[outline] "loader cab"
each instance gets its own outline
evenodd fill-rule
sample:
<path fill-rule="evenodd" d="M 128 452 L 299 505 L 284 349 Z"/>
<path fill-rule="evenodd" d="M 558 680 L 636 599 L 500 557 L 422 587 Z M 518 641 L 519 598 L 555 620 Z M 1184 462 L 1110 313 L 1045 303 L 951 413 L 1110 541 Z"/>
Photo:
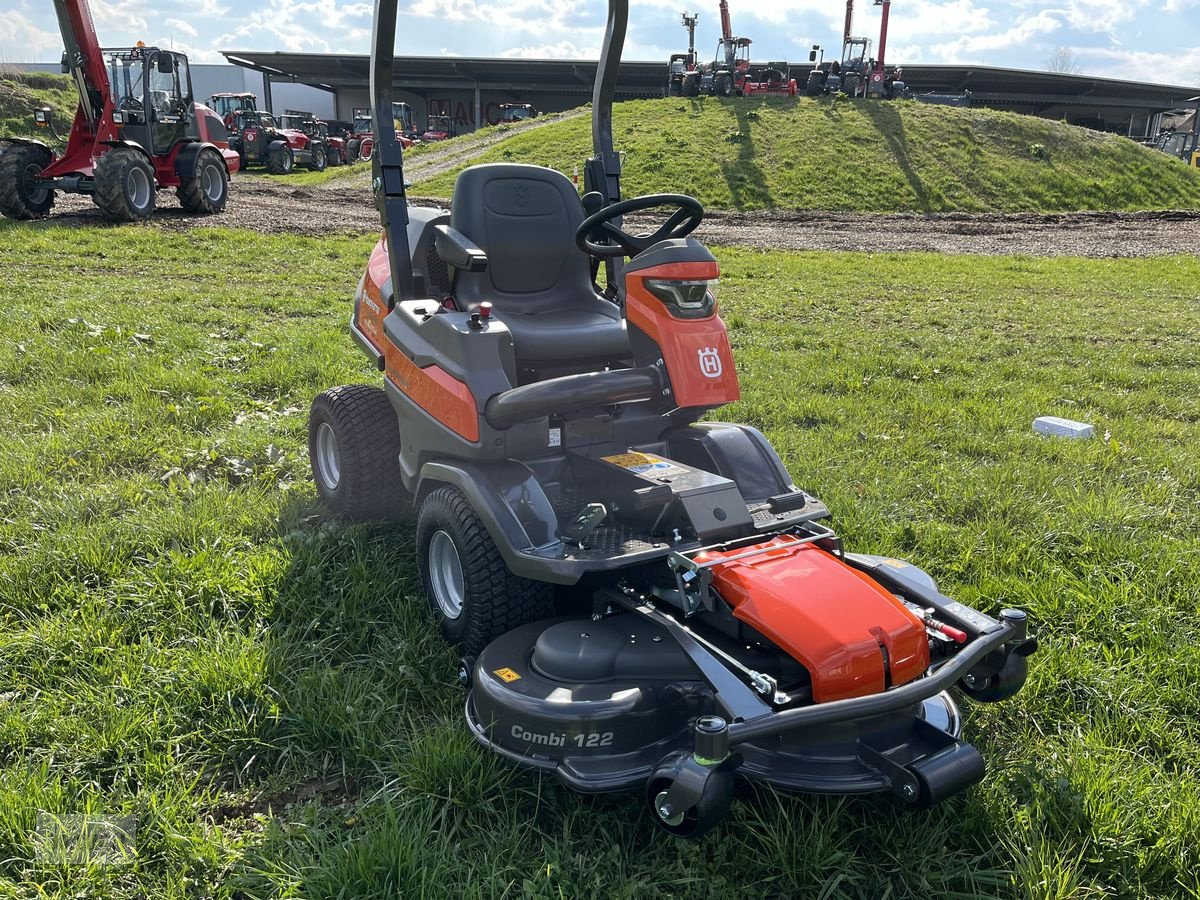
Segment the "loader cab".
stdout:
<path fill-rule="evenodd" d="M 136 143 L 153 155 L 167 154 L 178 141 L 195 134 L 192 87 L 188 62 L 184 54 L 148 47 L 105 51 L 105 61 L 110 83 L 113 106 L 113 120 L 122 139 Z"/>

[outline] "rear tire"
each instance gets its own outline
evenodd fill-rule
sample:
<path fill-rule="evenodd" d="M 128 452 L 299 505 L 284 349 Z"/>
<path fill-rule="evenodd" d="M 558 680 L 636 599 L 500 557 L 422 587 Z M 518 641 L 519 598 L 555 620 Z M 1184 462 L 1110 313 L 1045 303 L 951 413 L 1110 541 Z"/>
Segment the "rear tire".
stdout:
<path fill-rule="evenodd" d="M 328 159 L 326 150 L 323 145 L 313 145 L 310 150 L 310 160 L 308 166 L 310 170 L 318 172 L 324 171 L 328 164 Z"/>
<path fill-rule="evenodd" d="M 823 73 L 819 70 L 814 70 L 809 73 L 805 90 L 806 95 L 810 97 L 817 97 L 823 93 L 824 87 Z"/>
<path fill-rule="evenodd" d="M 53 159 L 51 151 L 47 148 L 35 145 L 15 144 L 0 154 L 0 214 L 13 219 L 43 219 L 54 205 L 55 192 L 51 187 L 30 183 Z"/>
<path fill-rule="evenodd" d="M 156 191 L 154 170 L 149 160 L 139 151 L 126 147 L 117 147 L 103 154 L 96 163 L 94 171 L 95 186 L 93 200 L 105 216 L 111 220 L 121 222 L 141 221 L 147 219 L 154 211 L 156 203 Z"/>
<path fill-rule="evenodd" d="M 181 205 L 188 212 L 200 214 L 216 214 L 224 210 L 228 197 L 228 176 L 222 160 L 216 151 L 207 148 L 200 151 L 197 157 L 193 177 L 181 183 L 176 192 Z"/>
<path fill-rule="evenodd" d="M 410 507 L 411 499 L 402 482 L 399 464 L 401 441 L 396 414 L 383 389 L 367 385 L 348 385 L 326 391 L 314 398 L 309 417 L 309 456 L 318 493 L 336 515 L 353 520 L 384 520 L 400 518 Z"/>
<path fill-rule="evenodd" d="M 343 162 L 340 149 L 333 147 L 328 149 L 327 158 L 328 167 L 336 167 L 342 165 Z"/>
<path fill-rule="evenodd" d="M 283 175 L 290 174 L 294 166 L 294 156 L 290 147 L 285 146 L 270 149 L 267 156 L 266 168 L 269 174 Z"/>
<path fill-rule="evenodd" d="M 553 614 L 553 585 L 514 576 L 509 570 L 486 528 L 465 497 L 455 488 L 447 486 L 433 491 L 421 504 L 417 527 L 418 562 L 427 600 L 444 638 L 468 658 L 476 656 L 495 638 L 517 627 Z"/>

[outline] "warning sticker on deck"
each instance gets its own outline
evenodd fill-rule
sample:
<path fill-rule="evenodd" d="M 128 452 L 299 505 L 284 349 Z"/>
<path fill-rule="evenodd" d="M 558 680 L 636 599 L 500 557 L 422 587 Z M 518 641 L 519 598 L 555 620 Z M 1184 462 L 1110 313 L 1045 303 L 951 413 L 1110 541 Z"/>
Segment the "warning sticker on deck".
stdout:
<path fill-rule="evenodd" d="M 654 477 L 682 474 L 687 470 L 668 461 L 647 453 L 632 451 L 626 453 L 611 456 L 601 457 L 604 461 L 637 474 Z"/>
<path fill-rule="evenodd" d="M 503 682 L 510 683 L 520 679 L 522 677 L 515 671 L 507 667 L 494 670 L 494 674 L 500 678 Z"/>

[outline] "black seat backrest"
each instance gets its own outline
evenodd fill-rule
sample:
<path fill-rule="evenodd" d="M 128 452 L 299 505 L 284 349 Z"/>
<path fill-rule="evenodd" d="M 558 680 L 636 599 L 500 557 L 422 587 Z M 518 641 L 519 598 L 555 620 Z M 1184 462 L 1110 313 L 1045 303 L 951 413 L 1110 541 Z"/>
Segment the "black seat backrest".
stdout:
<path fill-rule="evenodd" d="M 575 246 L 574 234 L 584 215 L 576 188 L 568 178 L 553 169 L 530 165 L 501 163 L 472 166 L 459 174 L 454 187 L 450 225 L 484 250 L 489 257 L 485 273 L 457 272 L 454 277 L 454 295 L 461 308 L 472 312 L 482 300 L 490 300 L 498 311 L 525 315 L 597 302 L 586 255 Z"/>

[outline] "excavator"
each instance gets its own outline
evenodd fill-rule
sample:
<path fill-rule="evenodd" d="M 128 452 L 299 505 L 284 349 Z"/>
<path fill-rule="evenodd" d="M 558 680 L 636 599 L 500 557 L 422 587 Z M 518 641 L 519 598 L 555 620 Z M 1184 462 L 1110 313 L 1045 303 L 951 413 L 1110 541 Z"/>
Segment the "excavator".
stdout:
<path fill-rule="evenodd" d="M 106 219 L 123 222 L 144 220 L 154 213 L 157 190 L 174 187 L 182 208 L 194 214 L 220 213 L 227 204 L 229 175 L 239 169 L 239 156 L 228 147 L 227 132 L 218 114 L 194 100 L 188 60 L 184 54 L 147 46 L 140 41 L 133 48 L 103 49 L 98 40 L 88 0 L 53 0 L 65 47 L 64 70 L 72 76 L 79 92 L 79 105 L 62 155 L 42 141 L 20 138 L 0 138 L 0 213 L 12 219 L 37 219 L 47 216 L 54 204 L 56 192 L 89 194 Z M 35 113 L 35 125 L 53 134 L 52 116 L 46 109 Z"/>
<path fill-rule="evenodd" d="M 719 4 L 722 32 L 713 62 L 701 66 L 694 72 L 687 72 L 682 79 L 682 91 L 685 96 L 708 94 L 721 97 L 762 95 L 771 96 L 794 96 L 798 93 L 796 80 L 789 77 L 789 65 L 785 62 L 770 62 L 757 73 L 757 81 L 751 77 L 751 63 L 749 57 L 750 38 L 733 36 L 728 0 L 721 0 Z"/>

